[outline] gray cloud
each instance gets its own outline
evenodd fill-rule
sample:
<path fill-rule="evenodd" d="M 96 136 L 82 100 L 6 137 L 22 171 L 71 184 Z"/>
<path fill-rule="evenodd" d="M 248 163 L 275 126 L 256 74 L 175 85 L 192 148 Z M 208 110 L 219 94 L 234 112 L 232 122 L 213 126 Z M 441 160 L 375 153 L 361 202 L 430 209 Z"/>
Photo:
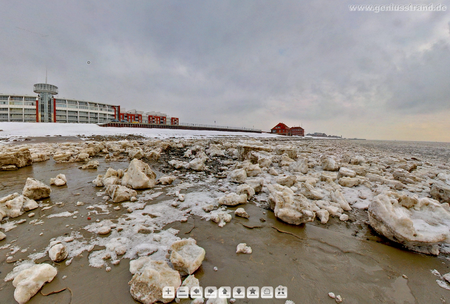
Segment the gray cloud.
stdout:
<path fill-rule="evenodd" d="M 294 125 L 303 120 L 313 125 L 323 124 L 339 126 L 344 119 L 352 121 L 372 117 L 448 109 L 448 90 L 445 81 L 449 75 L 448 38 L 434 35 L 440 27 L 449 25 L 449 13 L 348 12 L 348 3 L 333 1 L 300 2 L 296 1 L 171 1 L 95 1 L 60 1 L 52 3 L 45 1 L 16 1 L 7 3 L 0 14 L 0 38 L 6 47 L 0 48 L 0 60 L 2 68 L 0 91 L 6 93 L 32 94 L 32 83 L 44 81 L 46 65 L 49 72 L 49 82 L 59 85 L 61 96 L 117 104 L 129 109 L 156 110 L 180 117 L 181 121 L 190 122 L 251 126 L 268 129 L 280 120 Z M 424 44 L 432 47 L 423 50 Z"/>

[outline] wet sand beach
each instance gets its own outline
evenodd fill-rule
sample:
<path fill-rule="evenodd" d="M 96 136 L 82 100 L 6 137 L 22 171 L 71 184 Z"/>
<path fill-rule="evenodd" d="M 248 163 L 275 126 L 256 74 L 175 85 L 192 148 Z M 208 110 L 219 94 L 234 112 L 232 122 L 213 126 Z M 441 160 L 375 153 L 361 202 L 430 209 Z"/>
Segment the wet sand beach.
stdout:
<path fill-rule="evenodd" d="M 128 283 L 133 276 L 129 270 L 130 257 L 148 256 L 164 260 L 169 246 L 161 240 L 159 247 L 155 245 L 155 234 L 175 239 L 192 237 L 207 253 L 200 267 L 194 274 L 202 286 L 287 286 L 289 299 L 297 303 L 335 303 L 327 294 L 333 292 L 342 296 L 344 303 L 444 303 L 450 301 L 450 292 L 436 284 L 437 277 L 431 271 L 435 269 L 441 274 L 450 272 L 447 255 L 433 256 L 408 250 L 375 232 L 368 223 L 367 210 L 355 208 L 347 212 L 349 220 L 344 221 L 332 216 L 325 225 L 317 219 L 300 225 L 291 225 L 277 218 L 269 205 L 268 191 L 263 190 L 245 203 L 234 206 L 218 206 L 217 201 L 223 194 L 236 192 L 236 185 L 230 180 L 230 171 L 243 162 L 234 152 L 232 142 L 241 143 L 241 139 L 223 140 L 166 140 L 169 148 L 162 150 L 159 160 L 141 157 L 156 173 L 157 178 L 169 174 L 178 177 L 172 185 L 158 185 L 148 190 L 138 190 L 137 202 L 112 203 L 105 193 L 104 187 L 95 187 L 92 182 L 99 174 L 104 174 L 108 168 L 126 169 L 130 162 L 130 149 L 117 152 L 110 144 L 108 153 L 98 153 L 90 158 L 101 162 L 96 170 L 80 170 L 81 162 L 55 162 L 52 158 L 12 171 L 0 171 L 0 198 L 15 192 L 21 193 L 27 178 L 32 177 L 49 184 L 50 179 L 61 173 L 67 175 L 67 185 L 60 187 L 53 186 L 50 198 L 39 200 L 39 207 L 16 218 L 3 218 L 0 230 L 6 233 L 6 239 L 0 242 L 0 285 L 1 303 L 15 303 L 12 283 L 2 280 L 20 263 L 27 260 L 54 265 L 59 272 L 53 281 L 44 285 L 42 294 L 66 288 L 63 292 L 46 296 L 38 293 L 28 303 L 139 303 L 131 297 Z M 331 141 L 289 141 L 274 139 L 261 140 L 263 146 L 292 145 L 301 159 L 306 149 L 343 149 L 368 149 L 394 154 L 399 152 L 383 143 Z M 139 231 L 135 241 L 143 243 L 149 239 L 149 247 L 138 247 L 134 242 L 128 243 L 127 254 L 119 257 L 103 257 L 101 264 L 92 256 L 109 252 L 101 241 L 111 240 L 114 234 L 123 237 L 127 229 L 134 229 L 133 221 L 137 221 L 147 228 Z M 209 170 L 195 170 L 187 168 L 174 169 L 169 160 L 186 160 L 186 150 L 198 155 L 212 145 L 221 146 L 226 156 L 209 156 L 205 163 Z M 49 242 L 63 237 L 76 239 L 67 241 L 70 263 L 51 261 L 47 253 Z M 402 149 L 405 153 L 424 162 L 429 158 L 438 171 L 448 172 L 446 161 L 447 154 L 427 156 L 430 147 L 426 145 L 422 152 Z M 201 208 L 211 203 L 216 211 L 223 209 L 232 216 L 231 221 L 221 228 Z M 130 147 L 152 150 L 162 144 L 158 140 L 148 146 L 143 142 L 128 141 Z M 95 224 L 109 223 L 113 232 L 103 236 L 96 233 Z M 262 300 L 242 299 L 235 303 L 286 303 L 282 299 Z M 238 243 L 246 243 L 254 251 L 250 254 L 235 254 Z M 250 216 L 247 220 L 234 215 L 234 211 L 242 206 Z M 32 139 L 29 148 L 35 143 L 57 145 L 61 142 Z M 270 166 L 281 172 L 286 167 L 279 164 Z M 105 162 L 105 154 L 116 158 Z M 267 168 L 256 176 L 265 176 Z M 319 180 L 315 188 L 321 189 Z M 266 184 L 270 177 L 263 177 Z M 181 300 L 182 304 L 193 300 Z"/>

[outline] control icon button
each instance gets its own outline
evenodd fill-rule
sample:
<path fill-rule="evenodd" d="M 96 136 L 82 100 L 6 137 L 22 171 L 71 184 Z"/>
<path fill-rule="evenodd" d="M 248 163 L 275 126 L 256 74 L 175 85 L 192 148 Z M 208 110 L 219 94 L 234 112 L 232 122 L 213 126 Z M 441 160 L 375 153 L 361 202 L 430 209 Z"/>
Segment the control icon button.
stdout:
<path fill-rule="evenodd" d="M 214 299 L 218 297 L 218 294 L 217 287 L 213 286 L 209 286 L 204 289 L 204 294 L 205 298 L 214 298 Z"/>
<path fill-rule="evenodd" d="M 198 286 L 194 286 L 196 287 L 192 287 L 190 291 L 191 298 L 195 299 L 198 298 L 203 298 L 203 291 L 202 287 Z"/>
<path fill-rule="evenodd" d="M 225 286 L 227 287 L 223 287 L 223 286 L 219 288 L 218 295 L 219 298 L 231 298 L 231 287 Z"/>
<path fill-rule="evenodd" d="M 163 288 L 163 292 L 162 297 L 166 299 L 174 299 L 175 297 L 175 288 L 172 286 L 167 286 Z"/>
<path fill-rule="evenodd" d="M 281 286 L 276 287 L 275 292 L 275 298 L 280 299 L 286 299 L 288 295 L 287 287 L 283 286 L 279 285 Z"/>
<path fill-rule="evenodd" d="M 184 299 L 189 298 L 189 288 L 185 286 L 180 286 L 177 290 L 177 298 Z"/>
<path fill-rule="evenodd" d="M 247 298 L 252 299 L 259 298 L 259 287 L 257 286 L 252 286 L 247 288 Z"/>
<path fill-rule="evenodd" d="M 238 299 L 244 299 L 245 297 L 245 291 L 246 291 L 245 287 L 241 286 L 238 286 L 233 288 L 233 298 Z"/>
<path fill-rule="evenodd" d="M 261 298 L 264 299 L 269 299 L 273 298 L 274 295 L 273 288 L 272 286 L 265 286 L 261 288 Z"/>

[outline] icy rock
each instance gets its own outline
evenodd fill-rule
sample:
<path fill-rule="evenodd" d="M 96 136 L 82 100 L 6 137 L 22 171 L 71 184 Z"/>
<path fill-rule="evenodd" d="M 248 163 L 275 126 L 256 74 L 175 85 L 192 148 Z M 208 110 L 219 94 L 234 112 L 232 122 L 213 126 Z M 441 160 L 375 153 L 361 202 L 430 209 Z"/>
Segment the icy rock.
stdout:
<path fill-rule="evenodd" d="M 140 148 L 134 148 L 129 150 L 128 151 L 128 157 L 131 159 L 140 159 L 144 157 L 144 153 L 142 149 Z"/>
<path fill-rule="evenodd" d="M 278 177 L 277 176 L 276 182 L 281 185 L 284 186 L 290 187 L 294 185 L 296 183 L 297 179 L 298 178 L 294 175 L 283 175 Z"/>
<path fill-rule="evenodd" d="M 59 163 L 61 162 L 65 162 L 69 161 L 72 156 L 72 152 L 68 151 L 69 152 L 62 152 L 53 154 L 53 158 L 55 162 Z"/>
<path fill-rule="evenodd" d="M 241 194 L 239 195 L 235 193 L 230 193 L 220 198 L 218 202 L 221 205 L 231 206 L 235 206 L 240 204 L 244 204 L 247 203 L 247 194 Z"/>
<path fill-rule="evenodd" d="M 95 160 L 90 160 L 87 164 L 83 165 L 82 165 L 81 169 L 97 169 L 99 165 L 99 161 Z"/>
<path fill-rule="evenodd" d="M 125 172 L 122 181 L 122 186 L 127 186 L 133 189 L 144 189 L 153 188 L 156 183 L 156 174 L 150 169 L 149 165 L 137 159 L 133 159 L 130 163 L 127 172 Z"/>
<path fill-rule="evenodd" d="M 289 167 L 290 171 L 296 173 L 294 172 L 299 172 L 305 174 L 307 174 L 309 170 L 308 164 L 306 159 L 302 159 L 295 162 L 291 163 Z"/>
<path fill-rule="evenodd" d="M 4 165 L 6 166 L 1 166 L 0 169 L 2 171 L 14 171 L 19 169 L 14 165 Z"/>
<path fill-rule="evenodd" d="M 293 159 L 286 155 L 282 155 L 281 157 L 280 166 L 289 166 L 296 161 L 293 160 L 295 159 Z"/>
<path fill-rule="evenodd" d="M 9 165 L 14 165 L 18 168 L 24 167 L 27 166 L 32 165 L 32 159 L 30 151 L 28 147 L 21 147 L 23 148 L 15 149 L 9 149 L 4 152 L 0 152 L 0 167 L 6 166 Z"/>
<path fill-rule="evenodd" d="M 329 220 L 329 213 L 328 211 L 324 209 L 320 209 L 319 211 L 316 211 L 316 214 L 319 219 L 320 220 L 322 224 L 326 224 Z"/>
<path fill-rule="evenodd" d="M 339 218 L 340 221 L 348 221 L 349 218 L 347 214 L 342 214 Z"/>
<path fill-rule="evenodd" d="M 339 170 L 339 177 L 343 176 L 344 177 L 356 177 L 356 172 L 350 169 L 343 167 L 342 166 Z"/>
<path fill-rule="evenodd" d="M 56 268 L 48 264 L 39 264 L 23 270 L 14 278 L 13 282 L 13 286 L 16 288 L 14 292 L 14 297 L 17 302 L 21 304 L 28 302 L 42 287 L 46 282 L 51 282 L 57 274 Z"/>
<path fill-rule="evenodd" d="M 237 245 L 236 253 L 251 254 L 252 252 L 252 248 L 245 243 L 241 243 Z"/>
<path fill-rule="evenodd" d="M 247 174 L 245 170 L 243 169 L 237 169 L 230 172 L 229 172 L 228 176 L 229 176 L 231 181 L 238 183 L 244 183 L 247 178 Z"/>
<path fill-rule="evenodd" d="M 335 159 L 333 157 L 329 156 L 325 156 L 321 158 L 321 163 L 323 170 L 328 171 L 337 171 L 339 170 L 339 166 Z"/>
<path fill-rule="evenodd" d="M 6 237 L 6 235 L 2 232 L 0 230 L 0 241 L 4 240 Z"/>
<path fill-rule="evenodd" d="M 187 276 L 185 280 L 183 281 L 182 286 L 185 286 L 189 288 L 189 290 L 194 287 L 196 287 L 200 286 L 199 280 L 192 274 L 192 275 Z"/>
<path fill-rule="evenodd" d="M 211 144 L 206 152 L 208 155 L 212 157 L 217 156 L 224 156 L 224 152 L 219 145 Z"/>
<path fill-rule="evenodd" d="M 160 156 L 161 156 L 162 150 L 163 149 L 159 148 L 150 151 L 146 153 L 145 158 L 147 158 L 149 160 L 155 161 L 159 160 Z"/>
<path fill-rule="evenodd" d="M 330 192 L 332 201 L 333 201 L 339 205 L 342 209 L 346 211 L 350 211 L 351 209 L 350 205 L 349 204 L 343 195 L 339 190 L 335 190 L 334 193 L 332 190 L 331 194 Z"/>
<path fill-rule="evenodd" d="M 245 194 L 247 195 L 247 199 L 251 199 L 255 194 L 255 192 L 254 188 L 247 184 L 242 184 L 237 187 L 237 194 Z"/>
<path fill-rule="evenodd" d="M 103 175 L 99 175 L 91 182 L 97 187 L 102 187 L 104 186 L 103 181 Z"/>
<path fill-rule="evenodd" d="M 439 245 L 442 243 L 450 244 L 450 212 L 447 204 L 441 204 L 433 199 L 425 198 L 418 199 L 417 204 L 409 208 L 404 207 L 399 201 L 405 200 L 399 194 L 392 191 L 377 195 L 369 206 L 368 212 L 370 225 L 376 231 L 390 240 L 398 243 L 411 250 L 423 253 L 437 255 L 439 254 Z"/>
<path fill-rule="evenodd" d="M 142 303 L 147 304 L 158 302 L 167 303 L 172 302 L 175 298 L 163 298 L 162 293 L 164 287 L 171 286 L 176 290 L 181 284 L 180 274 L 171 268 L 169 266 L 166 261 L 158 261 L 152 260 L 147 257 L 142 257 L 137 260 L 141 267 L 136 267 L 134 261 L 130 261 L 130 272 L 134 275 L 128 284 L 130 285 L 130 293 L 134 299 Z M 140 259 L 144 259 L 145 263 L 140 263 Z"/>
<path fill-rule="evenodd" d="M 109 226 L 104 226 L 100 227 L 97 231 L 97 233 L 100 235 L 106 235 L 110 233 L 111 231 L 111 227 Z"/>
<path fill-rule="evenodd" d="M 303 195 L 309 199 L 316 200 L 320 200 L 325 196 L 317 190 L 311 185 L 308 183 L 303 183 L 302 191 L 301 191 Z"/>
<path fill-rule="evenodd" d="M 205 255 L 205 250 L 201 247 L 197 245 L 195 240 L 191 238 L 174 242 L 171 246 L 169 251 L 170 255 L 170 261 L 173 265 L 174 269 L 180 272 L 181 275 L 189 275 L 195 272 L 201 265 L 204 259 Z"/>
<path fill-rule="evenodd" d="M 171 165 L 176 169 L 179 169 L 188 167 L 188 164 L 184 162 L 176 160 L 172 160 L 168 162 Z"/>
<path fill-rule="evenodd" d="M 25 186 L 24 186 L 22 194 L 27 197 L 34 200 L 38 200 L 44 198 L 46 198 L 50 196 L 51 191 L 50 187 L 39 181 L 33 178 L 28 177 Z"/>
<path fill-rule="evenodd" d="M 344 187 L 354 187 L 360 184 L 360 180 L 357 178 L 345 177 L 341 177 L 338 181 L 339 184 Z"/>
<path fill-rule="evenodd" d="M 231 221 L 232 217 L 231 215 L 223 211 L 220 211 L 216 213 L 211 215 L 211 220 L 218 224 L 219 227 L 223 227 L 224 226 Z"/>
<path fill-rule="evenodd" d="M 235 210 L 235 215 L 240 217 L 247 218 L 248 220 L 249 216 L 247 212 L 246 212 L 244 208 L 239 208 Z"/>
<path fill-rule="evenodd" d="M 350 161 L 351 164 L 355 165 L 359 165 L 365 162 L 365 160 L 363 156 L 357 155 L 353 157 L 352 157 Z"/>
<path fill-rule="evenodd" d="M 206 212 L 212 212 L 210 211 L 214 210 L 215 206 L 211 204 L 209 204 L 202 207 L 202 209 Z"/>
<path fill-rule="evenodd" d="M 50 155 L 47 153 L 31 153 L 31 156 L 33 163 L 46 161 L 50 159 Z"/>
<path fill-rule="evenodd" d="M 269 174 L 274 176 L 278 176 L 280 174 L 272 167 L 270 167 L 268 172 Z"/>
<path fill-rule="evenodd" d="M 0 221 L 4 216 L 8 216 L 12 218 L 17 217 L 21 215 L 25 212 L 38 208 L 37 202 L 33 200 L 18 194 L 19 193 L 15 193 L 0 199 Z"/>
<path fill-rule="evenodd" d="M 430 193 L 432 197 L 433 198 L 441 202 L 448 203 L 450 203 L 450 185 L 448 185 L 442 182 L 436 182 L 432 185 Z"/>
<path fill-rule="evenodd" d="M 246 180 L 246 184 L 253 188 L 255 192 L 255 194 L 258 193 L 260 193 L 264 184 L 264 180 L 261 178 L 256 178 L 250 179 L 250 178 Z"/>
<path fill-rule="evenodd" d="M 164 185 L 170 185 L 176 180 L 176 176 L 164 176 L 160 178 L 159 177 L 158 183 Z"/>
<path fill-rule="evenodd" d="M 108 168 L 108 169 L 102 179 L 102 184 L 106 187 L 110 185 L 115 185 L 120 183 L 120 181 L 119 172 L 115 170 L 112 168 Z M 98 179 L 100 176 L 100 175 L 96 178 Z"/>
<path fill-rule="evenodd" d="M 51 178 L 50 181 L 50 185 L 61 186 L 66 185 L 67 181 L 66 176 L 63 174 L 59 174 L 55 177 L 57 178 Z"/>
<path fill-rule="evenodd" d="M 196 158 L 188 163 L 188 167 L 193 170 L 196 171 L 203 171 L 206 169 L 206 165 L 205 164 L 206 158 Z"/>
<path fill-rule="evenodd" d="M 273 210 L 276 217 L 285 222 L 290 224 L 299 225 L 308 222 L 314 221 L 315 215 L 309 202 L 307 198 L 300 194 L 294 197 L 294 193 L 290 188 L 281 186 L 282 185 L 273 184 L 275 185 L 267 185 L 270 193 L 269 198 L 269 202 Z"/>
<path fill-rule="evenodd" d="M 52 261 L 56 262 L 60 262 L 66 259 L 68 255 L 68 253 L 65 246 L 62 244 L 57 244 L 53 246 L 52 246 L 49 251 L 49 256 Z"/>
<path fill-rule="evenodd" d="M 444 280 L 450 283 L 450 273 L 447 273 L 442 276 Z"/>
<path fill-rule="evenodd" d="M 106 194 L 110 196 L 113 201 L 113 202 L 118 203 L 130 200 L 132 196 L 137 196 L 137 192 L 124 186 L 116 185 L 109 185 L 106 190 Z"/>
<path fill-rule="evenodd" d="M 255 177 L 261 173 L 262 171 L 259 165 L 260 164 L 254 164 L 254 165 L 249 163 L 245 163 L 244 166 L 244 168 L 248 177 Z"/>

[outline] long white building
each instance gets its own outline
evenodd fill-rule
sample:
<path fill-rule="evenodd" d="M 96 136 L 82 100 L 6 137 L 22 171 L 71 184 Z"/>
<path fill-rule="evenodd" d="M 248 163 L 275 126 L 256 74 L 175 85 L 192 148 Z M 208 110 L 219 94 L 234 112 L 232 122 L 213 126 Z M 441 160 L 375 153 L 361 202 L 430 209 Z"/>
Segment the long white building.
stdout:
<path fill-rule="evenodd" d="M 34 85 L 34 92 L 38 93 L 38 96 L 26 95 L 10 95 L 0 94 L 0 121 L 17 122 L 49 122 L 72 123 L 103 123 L 115 119 L 115 113 L 114 106 L 106 104 L 71 99 L 59 98 L 53 97 L 58 93 L 58 89 L 55 85 L 39 83 Z"/>

